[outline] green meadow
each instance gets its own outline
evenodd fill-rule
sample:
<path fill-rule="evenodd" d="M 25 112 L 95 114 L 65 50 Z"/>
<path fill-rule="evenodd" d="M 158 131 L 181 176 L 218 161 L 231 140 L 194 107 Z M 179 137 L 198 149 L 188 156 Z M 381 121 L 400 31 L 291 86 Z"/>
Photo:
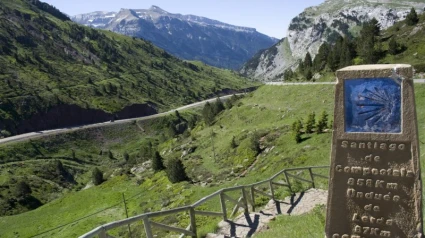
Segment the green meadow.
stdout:
<path fill-rule="evenodd" d="M 136 121 L 126 124 L 90 129 L 23 142 L 8 144 L 0 146 L 0 186 L 4 188 L 0 198 L 4 204 L 19 179 L 27 179 L 35 196 L 45 204 L 34 210 L 24 212 L 26 207 L 15 207 L 21 210 L 20 214 L 0 217 L 0 229 L 6 237 L 27 237 L 43 233 L 37 237 L 76 237 L 100 225 L 126 217 L 122 196 L 126 197 L 129 216 L 188 205 L 222 188 L 252 183 L 266 179 L 285 168 L 321 165 L 328 165 L 331 142 L 331 132 L 303 134 L 301 143 L 296 143 L 291 132 L 292 123 L 299 118 L 304 122 L 310 112 L 316 112 L 316 121 L 323 110 L 329 114 L 329 122 L 333 117 L 333 85 L 295 85 L 291 86 L 264 86 L 240 99 L 216 116 L 212 125 L 208 126 L 203 122 L 200 109 L 180 112 L 181 117 L 191 126 L 181 134 L 170 134 L 168 124 L 180 120 L 174 115 L 147 121 Z M 279 233 L 283 237 L 323 237 L 323 208 L 318 208 L 308 214 L 297 217 L 280 217 L 270 224 L 271 229 L 258 237 L 275 237 Z M 166 162 L 172 158 L 181 158 L 191 182 L 170 183 L 164 171 L 156 173 L 144 165 L 151 159 L 149 150 L 158 150 Z M 57 160 L 61 161 L 66 171 L 72 174 L 74 182 L 65 183 L 57 178 L 46 178 L 43 172 Z M 423 146 L 424 112 L 425 84 L 415 84 L 420 141 Z M 199 236 L 214 231 L 220 219 L 197 218 Z M 177 216 L 159 217 L 158 221 L 171 225 L 185 227 L 189 224 L 189 215 L 183 213 Z M 91 170 L 95 167 L 101 169 L 106 181 L 97 186 L 91 186 Z M 199 208 L 208 211 L 220 211 L 219 199 L 215 199 Z M 144 234 L 142 223 L 136 223 L 131 226 L 132 236 Z M 262 149 L 256 153 L 251 150 L 249 142 L 255 135 Z M 123 227 L 110 232 L 121 237 L 128 237 L 128 227 Z M 259 196 L 255 203 L 260 206 L 268 202 L 268 198 Z M 278 189 L 277 194 L 283 198 L 290 193 L 284 189 Z M 154 233 L 160 237 L 171 235 L 155 228 Z M 297 190 L 307 189 L 309 184 L 299 183 Z M 321 181 L 316 186 L 327 189 L 327 181 Z M 246 171 L 245 177 L 238 176 Z M 129 155 L 126 161 L 124 154 Z M 307 230 L 301 227 L 312 227 Z M 3 212 L 7 206 L 3 204 Z"/>

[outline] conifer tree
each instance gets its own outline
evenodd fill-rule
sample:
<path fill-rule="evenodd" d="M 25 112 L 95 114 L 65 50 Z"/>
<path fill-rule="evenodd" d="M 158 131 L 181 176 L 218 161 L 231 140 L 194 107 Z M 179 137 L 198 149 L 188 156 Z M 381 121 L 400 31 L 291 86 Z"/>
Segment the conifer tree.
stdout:
<path fill-rule="evenodd" d="M 306 121 L 305 132 L 309 134 L 313 132 L 313 130 L 315 127 L 315 113 L 313 112 L 309 114 Z"/>
<path fill-rule="evenodd" d="M 380 24 L 374 17 L 372 20 L 363 24 L 363 28 L 360 32 L 360 36 L 357 39 L 357 51 L 360 57 L 363 59 L 364 63 L 371 64 L 376 63 L 379 59 L 379 53 L 380 55 L 379 49 L 375 49 L 375 44 L 378 43 L 378 38 L 380 34 Z"/>
<path fill-rule="evenodd" d="M 307 52 L 307 53 L 304 60 L 304 65 L 305 69 L 308 69 L 312 67 L 312 58 L 309 52 Z"/>
<path fill-rule="evenodd" d="M 313 78 L 313 74 L 311 69 L 307 69 L 305 73 L 305 77 L 307 81 L 309 81 Z"/>
<path fill-rule="evenodd" d="M 392 55 L 396 55 L 398 52 L 398 44 L 395 38 L 395 36 L 393 36 L 389 42 L 389 44 L 388 53 Z"/>
<path fill-rule="evenodd" d="M 353 49 L 354 48 L 351 42 L 348 37 L 345 37 L 342 42 L 341 44 L 340 53 L 339 68 L 341 68 L 352 65 L 352 61 L 354 57 L 355 53 Z"/>
<path fill-rule="evenodd" d="M 168 128 L 168 135 L 171 137 L 175 137 L 177 134 L 176 125 L 175 127 L 174 123 L 169 123 Z"/>
<path fill-rule="evenodd" d="M 344 39 L 342 36 L 339 36 L 336 41 L 331 48 L 332 48 L 328 54 L 327 63 L 328 66 L 331 71 L 336 71 L 339 67 L 340 69 L 340 64 L 342 48 L 343 43 Z"/>
<path fill-rule="evenodd" d="M 215 116 L 225 109 L 225 108 L 220 98 L 218 96 L 213 106 L 213 108 L 214 116 Z"/>
<path fill-rule="evenodd" d="M 299 60 L 298 72 L 301 74 L 303 74 L 305 69 L 304 64 L 305 63 L 301 60 Z"/>
<path fill-rule="evenodd" d="M 313 66 L 316 72 L 324 69 L 327 63 L 327 59 L 330 51 L 329 44 L 326 42 L 324 42 L 320 47 L 318 53 L 315 57 L 313 62 Z"/>
<path fill-rule="evenodd" d="M 316 132 L 317 134 L 324 133 L 322 132 L 326 129 L 328 122 L 328 114 L 325 112 L 327 111 L 323 111 L 318 122 L 316 126 Z"/>
<path fill-rule="evenodd" d="M 285 81 L 289 81 L 292 80 L 292 79 L 294 75 L 293 71 L 291 69 L 287 69 L 286 71 L 285 69 L 284 75 L 284 79 Z"/>
<path fill-rule="evenodd" d="M 158 151 L 155 151 L 155 152 L 152 159 L 152 169 L 156 172 L 160 171 L 165 169 L 165 167 L 164 165 L 162 156 L 160 155 Z"/>
<path fill-rule="evenodd" d="M 292 128 L 293 135 L 296 142 L 296 143 L 300 143 L 302 140 L 301 136 L 302 134 L 301 129 L 302 131 L 302 124 L 301 120 L 298 119 L 298 120 L 293 123 Z"/>
<path fill-rule="evenodd" d="M 175 110 L 175 114 L 178 119 L 181 120 L 182 118 L 178 110 Z"/>
<path fill-rule="evenodd" d="M 412 7 L 410 12 L 409 13 L 406 17 L 406 21 L 407 25 L 411 26 L 416 25 L 419 21 L 419 19 L 415 9 Z"/>
<path fill-rule="evenodd" d="M 213 109 L 210 103 L 208 102 L 207 101 L 202 111 L 202 115 L 204 120 L 207 125 L 211 125 L 213 123 L 214 119 L 214 114 Z"/>
<path fill-rule="evenodd" d="M 181 160 L 175 158 L 169 160 L 166 171 L 168 177 L 171 183 L 175 183 L 183 181 L 188 180 L 187 174 L 186 174 L 184 166 Z"/>

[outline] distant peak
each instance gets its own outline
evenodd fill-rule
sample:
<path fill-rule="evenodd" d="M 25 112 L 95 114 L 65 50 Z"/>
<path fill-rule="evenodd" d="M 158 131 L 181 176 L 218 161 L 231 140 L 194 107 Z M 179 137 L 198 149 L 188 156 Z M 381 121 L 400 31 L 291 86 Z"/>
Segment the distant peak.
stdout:
<path fill-rule="evenodd" d="M 153 5 L 148 9 L 151 11 L 158 12 L 156 13 L 161 13 L 165 14 L 163 13 L 168 13 L 168 12 L 164 10 L 157 6 Z"/>

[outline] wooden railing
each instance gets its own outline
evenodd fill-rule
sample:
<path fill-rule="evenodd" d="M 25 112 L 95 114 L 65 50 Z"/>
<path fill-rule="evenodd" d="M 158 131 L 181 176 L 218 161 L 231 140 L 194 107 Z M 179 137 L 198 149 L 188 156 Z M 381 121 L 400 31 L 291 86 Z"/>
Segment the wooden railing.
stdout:
<path fill-rule="evenodd" d="M 328 177 L 314 172 L 319 169 L 328 169 L 330 166 L 316 166 L 309 167 L 285 169 L 276 174 L 269 179 L 249 185 L 238 186 L 222 189 L 208 196 L 203 198 L 191 205 L 168 210 L 142 214 L 125 219 L 109 223 L 98 227 L 79 237 L 82 238 L 89 238 L 97 236 L 100 238 L 108 238 L 107 231 L 116 228 L 129 225 L 134 222 L 143 221 L 145 231 L 147 238 L 153 238 L 152 227 L 174 232 L 181 233 L 181 237 L 188 236 L 197 237 L 197 233 L 196 216 L 211 216 L 222 217 L 224 221 L 228 220 L 227 212 L 226 201 L 232 202 L 235 206 L 232 212 L 233 216 L 242 207 L 245 213 L 249 213 L 249 204 L 253 212 L 255 209 L 255 196 L 259 195 L 267 197 L 276 201 L 275 191 L 275 187 L 287 187 L 293 193 L 293 187 L 290 180 L 309 183 L 314 189 L 316 186 L 316 178 L 328 179 Z M 179 228 L 155 222 L 151 220 L 152 218 L 180 213 L 188 211 L 190 218 L 190 224 L 185 228 Z M 196 210 L 200 205 L 215 198 L 218 196 L 221 204 L 221 212 L 217 212 Z M 227 194 L 240 190 L 240 197 L 236 199 Z M 307 172 L 307 178 L 303 177 L 303 172 Z M 265 185 L 269 188 L 266 189 L 258 188 Z M 269 189 L 269 192 L 264 191 Z"/>

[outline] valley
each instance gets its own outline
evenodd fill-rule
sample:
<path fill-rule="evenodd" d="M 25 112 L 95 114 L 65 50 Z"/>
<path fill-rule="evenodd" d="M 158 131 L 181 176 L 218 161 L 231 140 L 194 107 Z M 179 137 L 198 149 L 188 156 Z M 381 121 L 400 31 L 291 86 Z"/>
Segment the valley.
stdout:
<path fill-rule="evenodd" d="M 264 179 L 284 168 L 320 165 L 325 165 L 329 163 L 331 133 L 304 135 L 305 140 L 299 145 L 293 140 L 290 125 L 298 118 L 305 118 L 310 111 L 320 112 L 324 110 L 331 114 L 333 105 L 333 85 L 295 85 L 290 87 L 274 86 L 264 86 L 239 101 L 231 108 L 220 113 L 212 125 L 207 127 L 201 120 L 187 134 L 163 140 L 154 139 L 160 137 L 162 132 L 155 129 L 162 123 L 154 121 L 92 129 L 43 138 L 27 142 L 21 142 L 1 147 L 2 162 L 7 158 L 18 158 L 16 162 L 9 161 L 2 165 L 1 181 L 6 181 L 13 177 L 30 176 L 22 174 L 30 167 L 47 165 L 58 159 L 62 160 L 65 168 L 74 171 L 78 185 L 71 189 L 64 188 L 54 193 L 58 198 L 38 209 L 13 216 L 3 217 L 0 222 L 1 230 L 12 232 L 18 230 L 21 236 L 34 235 L 64 224 L 68 225 L 42 235 L 46 237 L 61 235 L 67 237 L 77 236 L 103 223 L 124 218 L 125 214 L 121 199 L 122 193 L 129 199 L 127 203 L 130 216 L 149 211 L 156 211 L 166 208 L 173 208 L 191 203 L 219 189 L 237 184 L 247 184 Z M 181 157 L 192 183 L 186 182 L 171 184 L 164 172 L 156 173 L 140 165 L 149 160 L 149 155 L 141 156 L 149 140 L 166 160 L 176 157 Z M 417 108 L 420 128 L 423 127 L 425 115 L 424 106 L 425 89 L 423 84 L 416 84 Z M 100 185 L 79 191 L 90 181 L 90 171 L 94 166 L 101 168 L 107 181 Z M 257 155 L 245 146 L 253 132 L 260 133 L 262 151 Z M 207 219 L 198 221 L 202 225 L 201 234 L 211 232 L 219 220 Z M 237 175 L 250 166 L 255 157 L 259 160 L 244 177 L 236 179 Z M 15 164 L 22 164 L 12 177 L 6 171 Z M 219 209 L 220 204 L 206 204 L 205 210 Z M 135 226 L 131 228 L 134 234 L 143 234 L 143 228 Z M 100 150 L 111 151 L 115 159 L 110 159 L 107 154 L 99 155 Z M 215 160 L 211 145 L 211 130 L 214 134 Z M 195 111 L 181 113 L 182 117 L 189 118 Z M 172 223 L 187 222 L 181 217 L 177 220 L 168 220 Z M 232 148 L 231 142 L 234 135 L 237 148 Z M 131 159 L 126 163 L 123 157 L 126 152 Z M 77 219 L 96 213 L 78 222 Z M 283 190 L 279 192 L 284 196 L 288 191 Z M 35 219 L 44 213 L 42 220 Z M 72 151 L 75 151 L 75 159 L 72 159 Z M 59 211 L 61 219 L 55 219 Z M 261 203 L 269 200 L 256 199 Z M 421 141 L 425 141 L 421 132 Z M 319 185 L 326 189 L 326 184 Z M 139 125 L 146 130 L 141 131 Z M 125 229 L 116 232 L 126 232 Z M 299 98 L 306 99 L 299 102 Z"/>
<path fill-rule="evenodd" d="M 251 87 L 259 84 L 244 78 L 229 70 L 218 69 L 199 62 L 189 62 L 174 57 L 145 40 L 127 37 L 107 31 L 96 30 L 73 23 L 58 10 L 49 5 L 34 5 L 24 0 L 17 1 L 1 1 L 0 12 L 6 17 L 14 21 L 16 25 L 10 24 L 9 20 L 0 19 L 0 62 L 3 66 L 0 70 L 0 129 L 2 135 L 7 136 L 42 130 L 106 121 L 113 119 L 122 119 L 152 114 L 219 95 L 223 92 Z M 62 18 L 58 18 L 48 13 L 47 9 Z"/>
<path fill-rule="evenodd" d="M 425 147 L 425 79 L 425 2 L 417 0 L 385 1 L 359 0 L 328 0 L 318 6 L 309 7 L 292 20 L 286 37 L 280 40 L 262 34 L 253 28 L 236 26 L 203 17 L 168 12 L 156 6 L 146 9 L 122 9 L 118 12 L 94 12 L 70 17 L 49 4 L 36 0 L 0 0 L 0 130 L 0 237 L 77 237 L 101 225 L 145 213 L 163 211 L 189 205 L 222 189 L 261 182 L 284 169 L 329 165 L 334 116 L 335 70 L 348 65 L 404 63 L 412 64 L 415 70 L 415 92 L 420 144 L 423 158 Z M 273 219 L 257 237 L 322 237 L 325 224 L 325 206 L 317 206 L 299 217 L 284 216 Z M 272 194 L 282 200 L 294 193 L 301 193 L 312 186 L 304 180 L 294 181 L 290 190 L 281 180 L 275 180 L 279 187 Z M 140 221 L 107 232 L 114 237 L 145 237 L 144 223 Z M 221 218 L 196 216 L 198 237 L 217 232 Z M 152 222 L 182 227 L 192 223 L 190 212 L 154 218 Z M 210 200 L 196 207 L 198 212 L 219 211 L 224 206 L 217 200 Z M 256 207 L 261 208 L 269 204 L 269 198 L 263 194 L 268 188 L 262 186 L 254 198 Z M 327 196 L 328 180 L 322 179 L 315 183 L 316 190 L 310 192 Z M 155 237 L 174 237 L 178 234 L 155 228 L 151 231 Z M 314 175 L 298 171 L 293 176 Z M 241 211 L 235 210 L 234 218 L 242 215 Z M 234 191 L 229 191 L 229 196 L 240 196 Z"/>

